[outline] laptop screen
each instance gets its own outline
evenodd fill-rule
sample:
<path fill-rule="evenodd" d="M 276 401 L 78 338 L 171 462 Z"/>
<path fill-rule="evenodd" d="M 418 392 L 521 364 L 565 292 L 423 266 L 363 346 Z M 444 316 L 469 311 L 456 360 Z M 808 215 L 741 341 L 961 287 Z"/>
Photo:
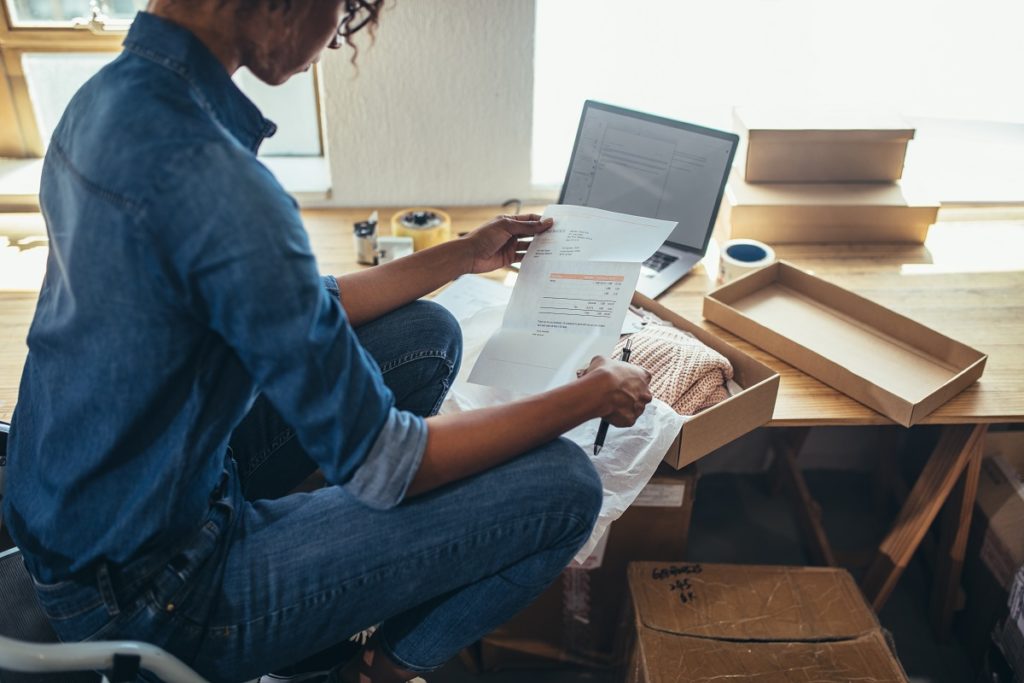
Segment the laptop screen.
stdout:
<path fill-rule="evenodd" d="M 678 225 L 666 241 L 674 246 L 703 253 L 708 244 L 738 140 L 736 135 L 611 106 L 592 101 L 586 101 L 559 203 L 580 205 L 647 217 L 677 221 Z"/>

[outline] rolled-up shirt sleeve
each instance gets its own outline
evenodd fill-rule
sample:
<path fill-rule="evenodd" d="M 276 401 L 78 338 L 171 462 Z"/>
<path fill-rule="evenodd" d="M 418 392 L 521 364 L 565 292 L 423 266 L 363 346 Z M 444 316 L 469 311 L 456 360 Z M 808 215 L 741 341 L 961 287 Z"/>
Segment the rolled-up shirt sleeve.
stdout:
<path fill-rule="evenodd" d="M 411 413 L 392 408 L 388 418 L 359 468 L 344 486 L 347 491 L 369 507 L 384 509 L 392 507 L 402 501 L 409 486 L 418 471 L 427 442 L 427 427 L 424 419 Z"/>
<path fill-rule="evenodd" d="M 321 279 L 326 290 L 340 300 L 340 288 L 336 278 L 331 275 L 322 275 Z"/>
<path fill-rule="evenodd" d="M 360 466 L 343 486 L 353 496 L 368 506 L 377 509 L 385 509 L 393 507 L 402 501 L 419 468 L 427 442 L 427 426 L 422 417 L 392 407 L 386 420 Z M 323 275 L 322 281 L 326 290 L 340 300 L 340 287 L 333 275 Z"/>

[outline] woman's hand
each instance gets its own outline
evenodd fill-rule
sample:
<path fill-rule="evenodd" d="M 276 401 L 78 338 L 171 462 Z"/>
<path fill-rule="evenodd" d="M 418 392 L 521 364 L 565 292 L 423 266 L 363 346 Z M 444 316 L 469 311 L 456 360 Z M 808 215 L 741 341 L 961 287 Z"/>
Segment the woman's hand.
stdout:
<path fill-rule="evenodd" d="M 468 477 L 512 459 L 595 417 L 603 417 L 618 428 L 633 425 L 652 398 L 649 386 L 650 375 L 643 367 L 597 356 L 579 379 L 543 393 L 528 396 L 497 406 L 454 413 L 448 413 L 427 418 L 428 432 L 427 444 L 418 470 L 406 493 L 407 497 L 418 495 L 453 481 Z"/>
<path fill-rule="evenodd" d="M 631 427 L 644 411 L 647 405 L 653 398 L 650 388 L 651 374 L 645 369 L 637 365 L 600 356 L 595 356 L 581 377 L 600 377 L 604 382 L 603 398 L 604 406 L 600 416 L 616 427 Z"/>
<path fill-rule="evenodd" d="M 545 231 L 553 225 L 553 219 L 543 219 L 534 213 L 510 216 L 499 216 L 470 233 L 463 238 L 470 247 L 472 258 L 469 273 L 484 273 L 521 261 L 529 244 L 524 238 L 531 237 Z"/>

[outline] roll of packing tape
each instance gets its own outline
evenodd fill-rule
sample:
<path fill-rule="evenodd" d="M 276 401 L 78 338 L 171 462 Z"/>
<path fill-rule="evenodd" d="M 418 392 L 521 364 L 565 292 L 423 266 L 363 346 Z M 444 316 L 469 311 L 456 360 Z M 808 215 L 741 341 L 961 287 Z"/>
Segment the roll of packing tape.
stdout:
<path fill-rule="evenodd" d="M 436 245 L 451 239 L 451 220 L 447 213 L 438 209 L 418 207 L 399 211 L 394 214 L 391 221 L 392 235 L 398 237 L 409 237 L 413 239 L 415 251 L 419 251 Z"/>
<path fill-rule="evenodd" d="M 747 239 L 735 239 L 727 241 L 722 247 L 718 281 L 723 283 L 728 282 L 744 274 L 771 264 L 775 261 L 775 252 L 770 246 L 759 241 Z"/>

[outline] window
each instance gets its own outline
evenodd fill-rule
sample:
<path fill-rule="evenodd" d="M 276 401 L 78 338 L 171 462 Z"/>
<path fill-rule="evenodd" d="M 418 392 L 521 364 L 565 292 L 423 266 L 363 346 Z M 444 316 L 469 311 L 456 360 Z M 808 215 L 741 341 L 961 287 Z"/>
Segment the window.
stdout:
<path fill-rule="evenodd" d="M 8 5 L 13 26 L 61 26 L 85 18 L 92 18 L 94 9 L 98 17 L 117 22 L 128 22 L 136 11 L 146 8 L 146 0 L 107 0 L 103 5 L 85 0 L 9 0 Z"/>
<path fill-rule="evenodd" d="M 611 0 L 537 0 L 532 180 L 536 186 L 557 187 L 563 179 L 584 99 L 595 99 L 714 127 L 730 129 L 733 105 L 788 106 L 867 106 L 899 111 L 919 128 L 911 154 L 924 151 L 925 145 L 970 136 L 970 146 L 961 145 L 954 151 L 961 189 L 979 165 L 991 170 L 996 180 L 1016 181 L 1018 195 L 1024 192 L 1024 89 L 1018 87 L 1024 47 L 1018 33 L 1024 22 L 1024 4 L 1017 0 L 981 0 L 971 3 L 925 0 L 837 2 L 814 0 L 725 0 L 703 3 L 650 0 L 642 8 Z M 920 158 L 920 167 L 951 157 L 932 148 Z M 908 158 L 908 174 L 915 159 Z M 953 121 L 958 132 L 948 132 Z"/>
<path fill-rule="evenodd" d="M 0 157 L 32 158 L 42 156 L 54 128 L 75 91 L 104 65 L 115 58 L 135 12 L 145 7 L 147 0 L 0 0 L 3 17 L 0 27 L 0 120 L 3 124 L 0 134 Z M 285 85 L 271 88 L 243 69 L 235 75 L 236 83 L 278 127 L 278 133 L 262 145 L 261 155 L 269 157 L 323 157 L 323 148 L 320 130 L 317 73 L 315 69 L 292 77 Z"/>

